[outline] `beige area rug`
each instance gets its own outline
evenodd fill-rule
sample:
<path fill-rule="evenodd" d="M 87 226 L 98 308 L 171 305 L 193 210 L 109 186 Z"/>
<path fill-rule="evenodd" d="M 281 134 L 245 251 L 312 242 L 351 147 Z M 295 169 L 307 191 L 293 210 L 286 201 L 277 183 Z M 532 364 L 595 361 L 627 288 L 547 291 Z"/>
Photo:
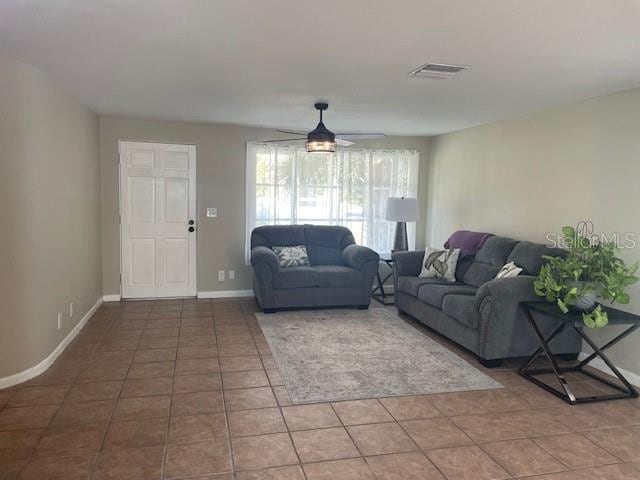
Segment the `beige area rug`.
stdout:
<path fill-rule="evenodd" d="M 500 388 L 500 384 L 471 365 L 463 359 L 427 336 L 391 312 L 377 308 L 366 311 L 350 310 L 328 310 L 281 312 L 273 314 L 256 314 L 293 403 L 305 403 L 344 400 L 401 395 L 422 394 Z"/>

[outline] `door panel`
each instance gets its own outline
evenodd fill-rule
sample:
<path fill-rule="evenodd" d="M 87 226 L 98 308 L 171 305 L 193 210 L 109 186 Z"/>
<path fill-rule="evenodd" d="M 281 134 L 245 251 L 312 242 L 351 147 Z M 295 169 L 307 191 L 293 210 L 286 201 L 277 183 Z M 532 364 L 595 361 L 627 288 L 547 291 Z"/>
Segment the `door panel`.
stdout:
<path fill-rule="evenodd" d="M 127 162 L 129 167 L 148 168 L 154 168 L 155 164 L 155 152 L 152 150 L 134 150 L 132 149 L 129 157 Z"/>
<path fill-rule="evenodd" d="M 188 184 L 186 179 L 167 178 L 166 183 L 165 210 L 165 221 L 168 223 L 184 223 L 188 222 L 188 208 L 189 204 L 188 199 Z"/>
<path fill-rule="evenodd" d="M 196 199 L 195 195 L 196 175 L 196 146 L 132 142 L 120 142 L 121 230 L 122 262 L 122 298 L 182 297 L 196 295 L 196 232 L 189 232 L 189 220 L 196 220 Z"/>
<path fill-rule="evenodd" d="M 188 155 L 184 152 L 166 152 L 166 159 L 165 168 L 168 169 L 187 171 L 189 167 L 189 162 Z"/>
<path fill-rule="evenodd" d="M 130 240 L 131 252 L 131 285 L 140 286 L 153 287 L 155 280 L 155 239 L 145 238 L 133 238 Z"/>
<path fill-rule="evenodd" d="M 178 284 L 184 283 L 187 279 L 188 275 L 188 241 L 178 238 L 176 239 L 165 239 L 164 243 L 165 257 L 165 275 L 167 283 Z"/>
<path fill-rule="evenodd" d="M 155 179 L 146 177 L 129 177 L 130 206 L 130 218 L 132 223 L 154 223 L 155 215 Z"/>

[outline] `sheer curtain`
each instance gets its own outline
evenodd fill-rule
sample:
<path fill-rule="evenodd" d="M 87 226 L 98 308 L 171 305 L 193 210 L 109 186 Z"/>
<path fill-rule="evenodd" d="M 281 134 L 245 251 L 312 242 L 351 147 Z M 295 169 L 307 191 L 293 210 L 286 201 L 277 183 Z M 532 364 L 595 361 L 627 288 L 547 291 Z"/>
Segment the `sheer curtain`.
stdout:
<path fill-rule="evenodd" d="M 381 254 L 389 254 L 393 242 L 395 223 L 385 220 L 386 201 L 389 196 L 417 197 L 419 154 L 416 150 L 380 150 L 343 148 L 332 154 L 308 153 L 302 146 L 247 143 L 246 226 L 247 260 L 250 248 L 250 234 L 253 228 L 260 225 L 295 224 L 344 225 L 352 231 L 357 243 L 368 246 Z M 408 224 L 410 243 L 415 240 L 415 225 Z"/>

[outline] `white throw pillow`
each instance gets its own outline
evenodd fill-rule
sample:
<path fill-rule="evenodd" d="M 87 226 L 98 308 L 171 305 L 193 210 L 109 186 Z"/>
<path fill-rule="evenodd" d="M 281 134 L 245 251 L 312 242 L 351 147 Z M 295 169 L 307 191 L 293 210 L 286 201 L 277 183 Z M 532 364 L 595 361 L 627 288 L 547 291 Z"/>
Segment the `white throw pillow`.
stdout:
<path fill-rule="evenodd" d="M 500 269 L 495 278 L 497 279 L 502 278 L 506 278 L 518 276 L 523 270 L 520 266 L 519 268 L 513 261 L 506 264 Z"/>
<path fill-rule="evenodd" d="M 460 250 L 461 249 L 439 249 L 428 247 L 426 249 L 422 264 L 422 268 L 419 277 L 424 278 L 439 278 L 451 282 L 455 282 L 455 272 Z"/>
<path fill-rule="evenodd" d="M 271 248 L 278 257 L 280 266 L 282 268 L 287 268 L 303 266 L 310 266 L 310 262 L 308 256 L 306 248 L 304 245 L 297 245 L 295 246 L 275 246 Z"/>

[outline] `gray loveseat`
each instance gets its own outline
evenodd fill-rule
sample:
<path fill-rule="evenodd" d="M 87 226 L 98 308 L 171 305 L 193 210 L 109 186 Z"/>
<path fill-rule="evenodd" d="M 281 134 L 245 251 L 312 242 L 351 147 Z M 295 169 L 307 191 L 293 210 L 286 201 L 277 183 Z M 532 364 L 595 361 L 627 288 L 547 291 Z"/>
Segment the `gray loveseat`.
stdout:
<path fill-rule="evenodd" d="M 263 226 L 255 228 L 251 235 L 251 262 L 254 272 L 253 288 L 257 300 L 265 312 L 269 313 L 282 309 L 345 306 L 352 306 L 366 309 L 370 304 L 372 284 L 379 265 L 379 255 L 371 249 L 356 245 L 350 229 L 338 226 L 290 225 L 285 226 Z M 271 247 L 305 245 L 312 266 L 281 268 L 277 257 Z"/>
<path fill-rule="evenodd" d="M 529 324 L 518 309 L 519 302 L 542 300 L 534 293 L 533 282 L 543 263 L 543 255 L 563 255 L 562 250 L 549 248 L 543 245 L 496 236 L 487 239 L 474 257 L 469 257 L 459 260 L 454 283 L 432 278 L 419 278 L 424 251 L 398 252 L 393 254 L 396 304 L 399 311 L 410 315 L 429 327 L 477 355 L 485 366 L 497 366 L 502 359 L 531 355 L 539 346 Z M 576 357 L 581 348 L 581 339 L 573 329 L 567 329 L 553 340 L 554 351 L 568 358 Z M 511 261 L 524 270 L 518 277 L 495 279 L 496 274 L 503 265 Z M 541 320 L 542 330 L 548 335 L 557 324 L 552 320 Z"/>

